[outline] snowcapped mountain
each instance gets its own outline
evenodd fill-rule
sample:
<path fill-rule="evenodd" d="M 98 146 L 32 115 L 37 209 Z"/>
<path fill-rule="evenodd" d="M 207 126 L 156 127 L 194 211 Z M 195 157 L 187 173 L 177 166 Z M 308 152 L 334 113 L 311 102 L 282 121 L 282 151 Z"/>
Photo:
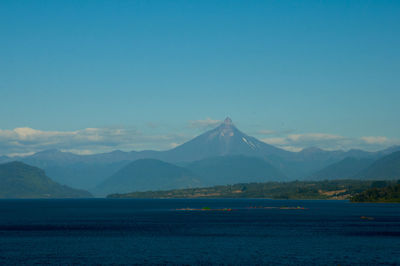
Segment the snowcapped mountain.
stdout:
<path fill-rule="evenodd" d="M 289 156 L 291 153 L 260 141 L 255 138 L 245 134 L 236 128 L 231 119 L 228 116 L 217 128 L 210 130 L 187 142 L 169 151 L 162 152 L 162 159 L 169 161 L 191 161 L 203 159 L 209 157 L 232 155 L 244 155 L 262 157 L 270 155 L 283 156 Z"/>

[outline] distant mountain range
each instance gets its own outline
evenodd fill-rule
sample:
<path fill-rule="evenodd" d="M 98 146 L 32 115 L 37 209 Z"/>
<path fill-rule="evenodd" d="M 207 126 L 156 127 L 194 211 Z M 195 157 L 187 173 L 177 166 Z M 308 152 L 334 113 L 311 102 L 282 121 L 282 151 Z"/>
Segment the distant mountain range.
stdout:
<path fill-rule="evenodd" d="M 387 180 L 400 179 L 400 152 L 395 152 L 375 160 L 368 158 L 354 158 L 350 157 L 328 166 L 317 172 L 311 175 L 308 179 L 321 180 L 344 179 Z"/>
<path fill-rule="evenodd" d="M 323 180 L 344 179 L 348 179 L 352 178 L 361 171 L 365 169 L 372 164 L 374 160 L 370 158 L 360 158 L 348 157 L 336 163 L 334 163 L 316 172 L 306 179 L 317 180 Z"/>
<path fill-rule="evenodd" d="M 371 170 L 365 170 L 367 166 L 372 166 L 374 162 L 392 153 L 400 150 L 400 145 L 377 152 L 368 152 L 360 150 L 338 151 L 328 151 L 315 148 L 308 148 L 298 152 L 290 152 L 265 143 L 238 130 L 229 117 L 220 125 L 173 149 L 165 151 L 134 151 L 130 152 L 116 151 L 108 153 L 89 155 L 81 155 L 55 150 L 50 150 L 39 152 L 30 156 L 9 158 L 5 156 L 0 157 L 0 163 L 13 160 L 17 160 L 44 169 L 50 178 L 62 184 L 82 189 L 103 193 L 114 192 L 116 187 L 137 191 L 145 189 L 164 189 L 171 188 L 172 184 L 178 188 L 193 186 L 207 186 L 221 184 L 232 184 L 238 182 L 253 182 L 284 181 L 308 179 L 314 179 L 365 178 L 374 178 L 378 173 Z M 132 163 L 141 159 L 153 159 L 154 167 L 148 167 L 142 173 L 138 170 L 139 165 Z M 175 167 L 181 167 L 180 171 L 189 171 L 188 179 L 180 179 L 180 173 Z M 162 169 L 167 169 L 173 173 L 162 179 Z M 389 176 L 396 179 L 397 171 Z M 125 186 L 116 184 L 120 182 L 124 184 L 131 184 Z M 167 167 L 161 163 L 169 163 Z M 130 178 L 136 180 L 127 182 Z M 368 171 L 361 175 L 363 170 Z M 175 180 L 181 180 L 181 184 Z"/>
<path fill-rule="evenodd" d="M 0 164 L 0 198 L 80 198 L 84 197 L 85 198 L 92 197 L 90 193 L 82 190 L 73 189 L 69 187 L 58 184 L 45 175 L 44 171 L 38 168 L 27 165 L 21 162 L 9 162 L 11 163 Z"/>
<path fill-rule="evenodd" d="M 400 152 L 395 152 L 379 159 L 374 162 L 369 166 L 358 173 L 355 177 L 362 179 L 379 179 L 383 180 L 392 179 L 400 179 Z"/>
<path fill-rule="evenodd" d="M 56 150 L 48 150 L 26 157 L 19 159 L 25 163 L 44 169 L 49 176 L 59 183 L 78 188 L 87 190 L 93 188 L 115 173 L 120 169 L 134 160 L 125 160 L 125 157 L 118 156 L 118 153 L 113 153 L 101 154 L 94 156 L 83 156 Z M 109 161 L 105 158 L 110 158 L 110 161 Z"/>

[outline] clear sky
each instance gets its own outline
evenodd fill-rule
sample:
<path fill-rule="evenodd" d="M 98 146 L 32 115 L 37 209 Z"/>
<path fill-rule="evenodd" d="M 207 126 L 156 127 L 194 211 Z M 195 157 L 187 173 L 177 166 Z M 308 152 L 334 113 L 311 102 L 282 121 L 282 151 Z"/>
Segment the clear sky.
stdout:
<path fill-rule="evenodd" d="M 26 153 L 48 148 L 57 148 L 84 153 L 121 149 L 165 149 L 179 144 L 212 126 L 229 115 L 242 131 L 278 146 L 293 150 L 314 146 L 329 149 L 361 148 L 375 150 L 400 143 L 400 1 L 199 1 L 30 1 L 2 0 L 0 7 L 0 154 Z"/>

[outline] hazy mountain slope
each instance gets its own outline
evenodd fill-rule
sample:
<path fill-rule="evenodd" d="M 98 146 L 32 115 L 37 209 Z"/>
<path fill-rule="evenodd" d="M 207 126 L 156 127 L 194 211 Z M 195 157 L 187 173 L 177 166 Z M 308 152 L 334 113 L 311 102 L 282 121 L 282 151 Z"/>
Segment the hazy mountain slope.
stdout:
<path fill-rule="evenodd" d="M 374 152 L 380 156 L 384 156 L 392 154 L 392 153 L 400 151 L 400 145 L 396 145 L 398 146 L 392 146 L 386 149 L 380 151 Z"/>
<path fill-rule="evenodd" d="M 10 161 L 10 158 L 6 156 L 0 156 L 0 163 L 4 163 Z"/>
<path fill-rule="evenodd" d="M 90 193 L 82 190 L 78 190 L 65 186 L 63 186 L 55 182 L 48 178 L 43 170 L 20 162 L 12 162 L 0 165 L 0 198 L 72 198 L 91 197 Z"/>
<path fill-rule="evenodd" d="M 348 157 L 338 162 L 333 164 L 332 164 L 317 172 L 308 177 L 308 179 L 317 180 L 322 180 L 343 179 L 347 179 L 352 177 L 364 169 L 371 165 L 374 161 L 373 159 L 363 158 L 356 158 Z"/>
<path fill-rule="evenodd" d="M 193 162 L 185 165 L 187 168 L 199 176 L 202 184 L 207 186 L 232 184 L 236 183 L 255 182 L 280 181 L 286 180 L 285 175 L 266 161 L 260 158 L 243 156 L 244 155 L 236 155 L 234 156 L 227 156 L 213 157 Z"/>
<path fill-rule="evenodd" d="M 61 166 L 49 166 L 45 168 L 45 170 L 49 177 L 50 177 L 57 182 L 76 188 L 90 190 L 94 188 L 126 165 L 130 163 L 130 161 L 120 161 L 122 162 L 104 163 L 77 163 L 69 165 Z"/>
<path fill-rule="evenodd" d="M 373 163 L 368 167 L 360 172 L 359 174 L 355 175 L 356 178 L 369 179 L 400 179 L 400 152 L 398 151 L 383 157 L 379 159 Z"/>
<path fill-rule="evenodd" d="M 139 159 L 125 166 L 116 173 L 99 185 L 93 192 L 99 195 L 104 195 L 112 193 L 122 193 L 135 191 L 158 190 L 162 189 L 183 188 L 198 186 L 201 184 L 200 183 L 197 176 L 187 169 L 168 163 L 159 160 L 151 159 Z"/>

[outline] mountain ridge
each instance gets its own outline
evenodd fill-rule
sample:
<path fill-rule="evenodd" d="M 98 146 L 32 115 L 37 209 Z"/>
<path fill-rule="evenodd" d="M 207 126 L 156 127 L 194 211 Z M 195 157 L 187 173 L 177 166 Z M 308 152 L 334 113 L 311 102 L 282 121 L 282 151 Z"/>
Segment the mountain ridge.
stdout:
<path fill-rule="evenodd" d="M 22 163 L 22 162 L 15 161 L 2 164 L 0 164 L 0 198 L 79 198 L 86 197 L 84 198 L 92 197 L 91 194 L 86 191 L 79 190 L 58 184 L 49 178 L 42 169 Z"/>
<path fill-rule="evenodd" d="M 125 152 L 116 150 L 111 152 L 88 155 L 81 155 L 55 150 L 47 150 L 25 157 L 3 158 L 4 161 L 17 160 L 45 169 L 50 177 L 59 183 L 83 189 L 91 189 L 119 170 L 130 162 L 140 159 L 155 159 L 175 164 L 185 162 L 192 162 L 212 157 L 242 155 L 250 157 L 257 157 L 263 159 L 285 175 L 289 180 L 304 179 L 315 172 L 349 157 L 377 159 L 393 151 L 400 150 L 400 146 L 395 146 L 376 152 L 368 152 L 354 149 L 347 151 L 340 150 L 334 151 L 328 151 L 313 147 L 304 149 L 298 152 L 287 151 L 261 141 L 240 131 L 228 116 L 221 124 L 172 149 L 164 151 L 154 151 L 150 150 Z"/>
<path fill-rule="evenodd" d="M 375 160 L 368 158 L 362 158 L 346 157 L 346 158 L 336 163 L 330 165 L 316 172 L 307 178 L 311 180 L 325 180 L 344 179 L 348 179 L 352 178 L 357 174 L 372 164 Z"/>
<path fill-rule="evenodd" d="M 400 179 L 400 151 L 397 151 L 383 157 L 373 162 L 370 166 L 363 170 L 354 177 L 364 179 Z"/>

